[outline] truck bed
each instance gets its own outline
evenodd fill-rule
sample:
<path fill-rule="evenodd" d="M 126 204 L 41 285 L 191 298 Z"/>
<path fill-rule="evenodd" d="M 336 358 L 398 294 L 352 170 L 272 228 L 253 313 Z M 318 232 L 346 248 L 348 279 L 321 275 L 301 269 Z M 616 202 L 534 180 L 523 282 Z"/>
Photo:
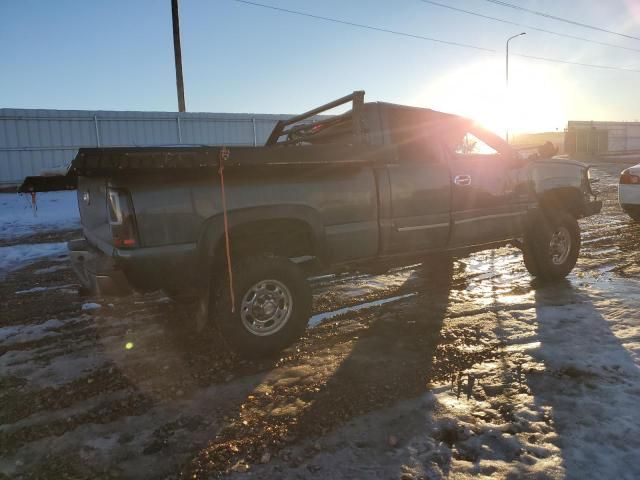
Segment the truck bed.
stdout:
<path fill-rule="evenodd" d="M 74 189 L 77 185 L 77 177 L 108 176 L 126 171 L 130 173 L 156 172 L 164 170 L 191 172 L 202 170 L 218 169 L 220 165 L 220 153 L 224 146 L 173 146 L 169 147 L 129 147 L 81 148 L 69 167 L 66 176 L 28 176 L 19 188 L 20 193 Z M 389 159 L 389 148 L 375 147 L 364 145 L 304 145 L 300 146 L 248 147 L 230 147 L 228 159 L 224 163 L 225 168 L 249 167 L 254 168 L 274 166 L 306 166 L 350 164 L 379 162 L 384 158 Z"/>

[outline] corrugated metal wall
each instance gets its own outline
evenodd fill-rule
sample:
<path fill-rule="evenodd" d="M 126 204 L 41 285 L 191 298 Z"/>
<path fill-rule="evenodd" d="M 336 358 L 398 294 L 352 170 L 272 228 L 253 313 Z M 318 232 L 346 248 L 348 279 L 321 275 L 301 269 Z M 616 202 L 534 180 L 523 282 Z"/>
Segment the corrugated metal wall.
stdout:
<path fill-rule="evenodd" d="M 636 122 L 627 122 L 569 121 L 567 131 L 565 135 L 565 150 L 569 153 L 594 153 L 598 152 L 605 153 L 640 151 L 640 123 Z"/>
<path fill-rule="evenodd" d="M 617 127 L 608 129 L 609 134 L 609 151 L 616 152 L 635 151 L 640 149 L 640 125 L 636 124 L 624 124 Z"/>
<path fill-rule="evenodd" d="M 66 165 L 73 159 L 79 147 L 193 144 L 256 145 L 263 144 L 278 120 L 289 115 L 201 113 L 102 111 L 7 109 L 0 109 L 0 184 L 16 184 L 29 175 L 38 175 L 41 171 Z"/>

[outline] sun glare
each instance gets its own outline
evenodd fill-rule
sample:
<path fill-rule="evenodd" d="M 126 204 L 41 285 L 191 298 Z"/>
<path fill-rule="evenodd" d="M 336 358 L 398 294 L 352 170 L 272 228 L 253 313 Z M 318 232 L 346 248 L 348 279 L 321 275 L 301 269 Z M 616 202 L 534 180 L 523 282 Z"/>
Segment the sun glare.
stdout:
<path fill-rule="evenodd" d="M 505 64 L 496 60 L 491 60 L 472 64 L 446 73 L 432 81 L 411 103 L 429 108 L 457 114 L 471 118 L 503 137 L 508 126 L 510 132 L 534 132 L 562 130 L 566 125 L 567 119 L 567 96 L 573 95 L 572 86 L 564 79 L 560 70 L 531 63 L 515 62 L 510 66 L 510 81 L 508 93 L 505 86 Z"/>

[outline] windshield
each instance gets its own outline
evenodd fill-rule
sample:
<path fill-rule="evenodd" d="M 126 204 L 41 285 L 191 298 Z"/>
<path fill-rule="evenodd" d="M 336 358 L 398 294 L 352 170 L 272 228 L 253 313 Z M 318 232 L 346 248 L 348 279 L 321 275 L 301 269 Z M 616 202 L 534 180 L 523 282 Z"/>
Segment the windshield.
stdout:
<path fill-rule="evenodd" d="M 497 151 L 471 133 L 465 133 L 454 151 L 458 154 L 467 155 L 494 155 L 498 153 Z"/>

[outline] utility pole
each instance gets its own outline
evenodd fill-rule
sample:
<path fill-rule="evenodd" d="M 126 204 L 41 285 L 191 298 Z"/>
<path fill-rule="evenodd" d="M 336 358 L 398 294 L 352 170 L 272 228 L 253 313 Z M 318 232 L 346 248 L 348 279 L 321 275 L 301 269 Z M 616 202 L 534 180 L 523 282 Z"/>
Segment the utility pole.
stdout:
<path fill-rule="evenodd" d="M 509 109 L 509 98 L 508 94 L 509 90 L 509 41 L 520 36 L 526 35 L 526 32 L 523 32 L 516 35 L 509 37 L 506 42 L 506 91 L 505 95 L 506 99 L 506 103 L 505 105 L 506 109 L 505 113 L 507 118 L 506 119 L 507 124 L 506 129 L 506 142 L 509 143 L 509 124 L 510 120 Z"/>
<path fill-rule="evenodd" d="M 178 108 L 179 112 L 186 112 L 184 90 L 182 66 L 182 60 L 180 38 L 179 13 L 178 6 L 178 0 L 171 0 L 173 31 L 174 54 L 175 60 L 176 82 L 178 101 Z"/>

